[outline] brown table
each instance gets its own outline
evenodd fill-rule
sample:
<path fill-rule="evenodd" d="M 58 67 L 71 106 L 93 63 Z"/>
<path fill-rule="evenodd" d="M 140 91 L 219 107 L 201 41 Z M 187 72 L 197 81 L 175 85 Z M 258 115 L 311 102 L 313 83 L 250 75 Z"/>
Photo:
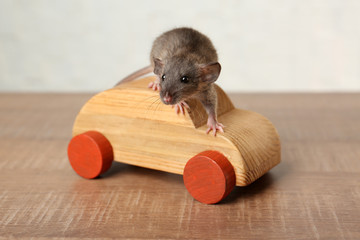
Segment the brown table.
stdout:
<path fill-rule="evenodd" d="M 236 107 L 257 111 L 270 119 L 278 129 L 282 144 L 282 163 L 248 187 L 242 188 L 238 187 L 219 205 L 204 205 L 194 200 L 184 187 L 181 176 L 118 163 L 114 163 L 110 171 L 101 178 L 94 180 L 85 180 L 75 174 L 67 161 L 66 148 L 71 136 L 72 123 L 78 111 L 92 94 L 15 94 L 1 93 L 0 98 L 0 238 L 19 237 L 129 238 L 160 239 L 201 239 L 360 239 L 360 94 L 230 94 Z"/>

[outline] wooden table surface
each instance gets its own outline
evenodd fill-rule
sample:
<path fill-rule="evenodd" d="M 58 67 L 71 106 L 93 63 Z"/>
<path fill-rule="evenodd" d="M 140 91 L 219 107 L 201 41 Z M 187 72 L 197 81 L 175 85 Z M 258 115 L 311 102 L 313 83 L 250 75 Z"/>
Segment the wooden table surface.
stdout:
<path fill-rule="evenodd" d="M 2 94 L 0 96 L 0 239 L 37 237 L 111 238 L 164 239 L 360 239 L 360 94 L 230 94 L 236 107 L 256 111 L 268 117 L 278 129 L 282 144 L 282 162 L 268 173 L 248 187 L 238 187 L 219 205 L 204 205 L 193 199 L 183 185 L 182 176 L 117 163 L 101 178 L 94 180 L 81 179 L 71 168 L 67 158 L 66 150 L 75 116 L 91 94 Z"/>

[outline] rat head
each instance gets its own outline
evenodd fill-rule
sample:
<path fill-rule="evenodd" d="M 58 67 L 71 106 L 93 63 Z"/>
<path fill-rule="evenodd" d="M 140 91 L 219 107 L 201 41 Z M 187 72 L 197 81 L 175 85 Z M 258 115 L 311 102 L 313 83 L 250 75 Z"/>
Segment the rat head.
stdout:
<path fill-rule="evenodd" d="M 167 61 L 164 62 L 156 58 L 154 60 L 154 73 L 160 78 L 160 97 L 163 103 L 169 105 L 174 105 L 195 95 L 212 83 L 216 81 L 222 68 L 218 62 L 207 64 L 197 64 L 187 58 L 181 57 L 174 57 Z"/>

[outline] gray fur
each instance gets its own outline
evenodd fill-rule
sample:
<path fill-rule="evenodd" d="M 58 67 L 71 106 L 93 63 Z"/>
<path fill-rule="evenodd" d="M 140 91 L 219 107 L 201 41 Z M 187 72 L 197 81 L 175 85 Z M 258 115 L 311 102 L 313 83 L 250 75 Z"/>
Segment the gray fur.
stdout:
<path fill-rule="evenodd" d="M 173 105 L 190 98 L 198 98 L 204 106 L 209 116 L 216 118 L 216 113 L 217 97 L 213 82 L 217 80 L 221 70 L 216 50 L 208 37 L 193 29 L 189 28 L 177 28 L 162 34 L 154 41 L 150 58 L 152 66 L 160 82 L 160 98 L 164 103 Z M 166 103 L 162 100 L 165 94 L 172 96 L 172 101 Z M 187 83 L 182 82 L 181 78 L 185 76 L 189 79 Z M 165 79 L 161 80 L 163 75 L 165 75 Z"/>

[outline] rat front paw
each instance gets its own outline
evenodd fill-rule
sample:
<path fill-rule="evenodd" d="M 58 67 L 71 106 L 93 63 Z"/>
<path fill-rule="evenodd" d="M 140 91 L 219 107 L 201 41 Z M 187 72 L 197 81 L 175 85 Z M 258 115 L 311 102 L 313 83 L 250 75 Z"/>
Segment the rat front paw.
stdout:
<path fill-rule="evenodd" d="M 150 82 L 148 85 L 148 88 L 151 88 L 155 91 L 160 90 L 160 83 L 157 81 L 152 81 L 154 82 Z"/>
<path fill-rule="evenodd" d="M 174 107 L 175 105 L 175 111 L 178 115 L 181 112 L 184 116 L 185 114 L 185 108 L 190 109 L 189 105 L 184 101 L 182 101 L 180 102 L 177 104 L 172 106 Z"/>
<path fill-rule="evenodd" d="M 213 135 L 216 136 L 217 131 L 219 131 L 223 133 L 224 133 L 224 129 L 223 131 L 224 125 L 218 122 L 214 119 L 213 118 L 209 118 L 207 124 L 208 128 L 206 132 L 207 134 L 212 131 L 213 131 Z"/>

